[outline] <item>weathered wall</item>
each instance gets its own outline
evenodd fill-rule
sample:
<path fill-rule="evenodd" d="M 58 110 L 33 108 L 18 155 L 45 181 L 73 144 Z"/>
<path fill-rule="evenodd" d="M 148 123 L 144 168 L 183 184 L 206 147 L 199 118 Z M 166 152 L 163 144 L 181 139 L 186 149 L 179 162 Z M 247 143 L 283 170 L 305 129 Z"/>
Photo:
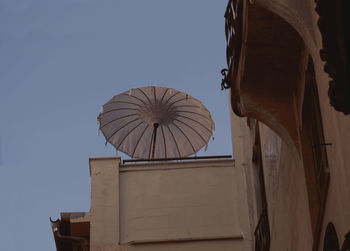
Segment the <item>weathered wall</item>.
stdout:
<path fill-rule="evenodd" d="M 249 230 L 249 224 L 247 214 L 248 210 L 245 191 L 245 180 L 241 169 L 235 166 L 233 160 L 222 160 L 179 162 L 151 164 L 119 165 L 119 158 L 100 159 L 90 159 L 92 184 L 90 217 L 91 223 L 91 250 L 203 250 L 251 250 L 251 240 L 246 237 Z"/>
<path fill-rule="evenodd" d="M 92 158 L 89 160 L 90 164 L 91 186 L 91 208 L 89 213 L 90 223 L 90 250 L 93 251 L 116 250 L 119 242 L 119 192 L 118 194 L 119 186 L 119 171 L 120 157 L 112 157 L 110 158 Z"/>
<path fill-rule="evenodd" d="M 124 167 L 120 174 L 120 197 L 121 235 L 121 243 L 140 241 L 147 241 L 206 238 L 239 237 L 243 231 L 239 223 L 239 214 L 240 208 L 238 192 L 240 181 L 235 182 L 235 168 L 232 162 L 224 162 L 218 161 L 214 163 L 192 162 L 190 166 L 181 167 L 178 163 L 175 168 L 163 165 L 156 167 L 160 169 L 146 170 L 155 166 L 140 167 L 136 170 L 131 167 Z"/>

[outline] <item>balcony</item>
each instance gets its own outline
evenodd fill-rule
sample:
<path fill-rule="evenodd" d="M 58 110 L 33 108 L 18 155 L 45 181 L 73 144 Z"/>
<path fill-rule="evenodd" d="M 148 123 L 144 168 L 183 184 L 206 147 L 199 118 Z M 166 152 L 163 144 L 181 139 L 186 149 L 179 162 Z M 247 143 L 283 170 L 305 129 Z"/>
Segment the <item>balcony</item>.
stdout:
<path fill-rule="evenodd" d="M 226 50 L 226 54 L 228 69 L 224 69 L 220 72 L 224 77 L 222 80 L 221 89 L 227 89 L 233 86 L 234 77 L 237 73 L 242 40 L 242 19 L 241 19 L 243 7 L 241 0 L 229 0 L 226 10 L 225 15 L 225 30 L 227 45 Z"/>

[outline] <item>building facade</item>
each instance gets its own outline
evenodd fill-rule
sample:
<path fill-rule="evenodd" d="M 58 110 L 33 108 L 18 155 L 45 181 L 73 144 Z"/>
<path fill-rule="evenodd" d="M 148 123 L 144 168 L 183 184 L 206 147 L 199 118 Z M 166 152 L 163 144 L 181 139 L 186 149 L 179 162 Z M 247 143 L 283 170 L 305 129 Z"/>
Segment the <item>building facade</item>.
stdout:
<path fill-rule="evenodd" d="M 91 187 L 91 208 L 89 212 L 71 213 L 62 213 L 60 219 L 51 222 L 56 244 L 57 250 L 62 251 L 87 251 L 148 250 L 177 250 L 181 251 L 206 250 L 226 250 L 251 251 L 253 243 L 247 236 L 251 236 L 248 219 L 248 207 L 244 171 L 235 165 L 232 159 L 222 159 L 187 161 L 169 161 L 134 164 L 121 164 L 120 157 L 90 158 Z"/>
<path fill-rule="evenodd" d="M 287 251 L 302 250 L 324 251 L 335 250 L 349 250 L 350 210 L 350 148 L 348 144 L 350 136 L 350 127 L 349 106 L 350 98 L 347 61 L 349 57 L 349 45 L 346 34 L 346 1 L 300 0 L 230 0 L 226 12 L 227 61 L 228 67 L 221 72 L 224 76 L 222 87 L 230 89 L 232 136 L 233 148 L 236 165 L 245 166 L 247 182 L 250 224 L 255 231 L 251 238 L 255 240 L 255 250 Z"/>
<path fill-rule="evenodd" d="M 84 213 L 61 213 L 61 219 L 51 222 L 57 249 L 66 251 L 139 250 L 199 250 L 312 251 L 350 250 L 350 148 L 348 144 L 350 134 L 350 91 L 348 66 L 349 52 L 349 42 L 346 35 L 347 6 L 345 0 L 229 0 L 225 15 L 227 46 L 227 69 L 222 70 L 223 77 L 222 87 L 230 89 L 232 141 L 235 160 L 196 161 L 143 164 L 121 164 L 119 158 L 90 158 L 91 188 L 91 211 Z"/>

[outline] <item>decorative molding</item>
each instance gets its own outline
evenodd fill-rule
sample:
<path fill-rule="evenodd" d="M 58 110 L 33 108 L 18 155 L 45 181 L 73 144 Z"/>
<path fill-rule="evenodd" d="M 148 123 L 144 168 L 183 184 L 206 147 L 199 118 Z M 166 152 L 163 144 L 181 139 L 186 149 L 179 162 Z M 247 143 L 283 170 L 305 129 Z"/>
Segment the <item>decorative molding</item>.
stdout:
<path fill-rule="evenodd" d="M 350 232 L 349 232 L 345 235 L 345 239 L 344 241 L 341 250 L 339 247 L 339 243 L 337 233 L 334 224 L 331 222 L 329 222 L 326 229 L 325 234 L 324 240 L 323 251 L 349 251 L 350 249 Z"/>
<path fill-rule="evenodd" d="M 222 69 L 221 73 L 223 77 L 221 84 L 221 88 L 222 90 L 231 88 L 234 84 L 235 80 L 235 76 L 237 75 L 240 53 L 241 53 L 243 25 L 242 27 L 243 19 L 242 21 L 243 13 L 243 0 L 229 0 L 225 13 L 225 32 L 227 45 L 226 49 L 227 69 Z"/>

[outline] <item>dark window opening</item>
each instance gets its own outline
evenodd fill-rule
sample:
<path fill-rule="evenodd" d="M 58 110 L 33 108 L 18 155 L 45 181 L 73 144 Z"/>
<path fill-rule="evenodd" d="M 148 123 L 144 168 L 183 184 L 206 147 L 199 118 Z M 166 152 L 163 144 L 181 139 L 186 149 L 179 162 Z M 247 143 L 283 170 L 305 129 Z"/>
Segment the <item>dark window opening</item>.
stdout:
<path fill-rule="evenodd" d="M 325 233 L 323 249 L 323 251 L 339 251 L 339 247 L 337 234 L 334 226 L 332 222 L 328 223 Z"/>
<path fill-rule="evenodd" d="M 261 145 L 258 125 L 256 125 L 255 130 L 256 130 L 255 137 L 255 141 L 253 149 L 253 157 L 254 179 L 255 177 L 254 183 L 256 195 L 256 206 L 259 217 L 258 223 L 254 233 L 255 237 L 255 251 L 268 251 L 270 248 L 270 232 L 268 216 L 267 209 L 267 203 L 265 187 L 263 168 L 262 160 Z"/>
<path fill-rule="evenodd" d="M 328 189 L 329 179 L 328 163 L 326 151 L 326 147 L 330 145 L 330 142 L 325 142 L 323 132 L 322 121 L 320 109 L 319 100 L 312 60 L 310 58 L 309 61 L 308 68 L 305 74 L 305 85 L 302 118 L 302 130 L 301 134 L 303 159 L 306 182 L 308 193 L 311 223 L 314 241 L 313 250 L 318 250 L 318 246 L 323 217 L 326 198 Z"/>

